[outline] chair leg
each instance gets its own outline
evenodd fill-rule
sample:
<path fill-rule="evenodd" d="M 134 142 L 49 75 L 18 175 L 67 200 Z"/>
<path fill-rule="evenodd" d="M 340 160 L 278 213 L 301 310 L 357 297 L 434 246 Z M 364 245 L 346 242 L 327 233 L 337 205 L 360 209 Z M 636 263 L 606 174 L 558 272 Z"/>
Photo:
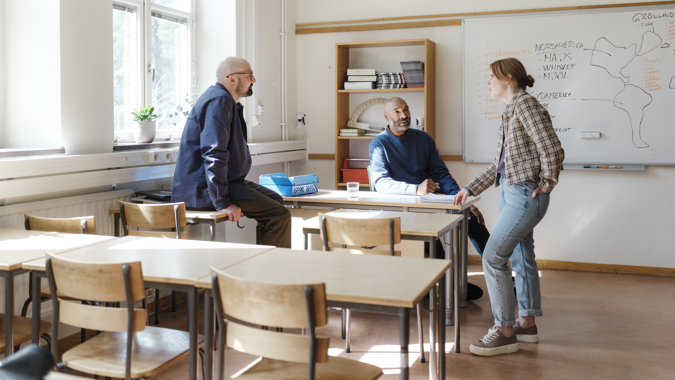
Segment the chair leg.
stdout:
<path fill-rule="evenodd" d="M 159 289 L 155 289 L 155 321 L 155 325 L 158 325 L 159 323 L 159 319 L 160 305 L 159 307 L 160 301 L 160 291 Z"/>
<path fill-rule="evenodd" d="M 29 297 L 25 302 L 23 305 L 22 310 L 20 315 L 23 317 L 26 317 L 28 309 L 29 306 L 32 300 L 32 297 L 29 296 Z"/>
<path fill-rule="evenodd" d="M 425 363 L 424 338 L 423 340 L 423 327 L 422 320 L 421 305 L 419 302 L 416 307 L 417 311 L 417 318 L 419 342 L 420 350 L 420 363 Z"/>
<path fill-rule="evenodd" d="M 172 312 L 176 312 L 177 310 L 177 293 L 176 291 L 172 291 Z"/>
<path fill-rule="evenodd" d="M 48 351 L 51 352 L 51 343 L 52 345 L 51 336 L 48 334 L 44 334 L 40 336 L 45 342 L 46 342 Z"/>
<path fill-rule="evenodd" d="M 346 315 L 346 310 L 344 307 L 341 311 L 341 333 L 342 339 L 345 339 L 346 337 L 345 323 Z"/>
<path fill-rule="evenodd" d="M 202 378 L 203 379 L 205 379 L 206 378 L 205 373 L 206 370 L 205 365 L 205 352 L 203 347 L 201 347 L 198 349 L 199 359 L 201 360 Z"/>
<path fill-rule="evenodd" d="M 348 353 L 350 352 L 350 329 L 351 311 L 350 309 L 346 309 L 346 317 L 345 322 L 346 336 L 345 340 L 346 344 L 345 348 L 345 352 Z"/>

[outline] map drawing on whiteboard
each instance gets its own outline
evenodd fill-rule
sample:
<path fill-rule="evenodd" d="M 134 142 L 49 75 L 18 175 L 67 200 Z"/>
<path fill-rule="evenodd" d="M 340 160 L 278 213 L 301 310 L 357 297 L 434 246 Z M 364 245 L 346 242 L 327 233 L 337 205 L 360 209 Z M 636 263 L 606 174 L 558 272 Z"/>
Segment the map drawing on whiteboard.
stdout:
<path fill-rule="evenodd" d="M 490 162 L 494 160 L 496 135 L 506 103 L 490 97 L 486 84 L 492 62 L 508 57 L 518 58 L 535 80 L 534 87 L 525 89 L 549 111 L 553 125 L 566 153 L 565 164 L 588 163 L 619 164 L 660 164 L 675 165 L 675 40 L 675 9 L 662 8 L 649 10 L 602 12 L 582 12 L 551 16 L 527 16 L 464 20 L 464 159 L 469 162 Z M 591 131 L 600 132 L 597 139 L 581 138 Z"/>

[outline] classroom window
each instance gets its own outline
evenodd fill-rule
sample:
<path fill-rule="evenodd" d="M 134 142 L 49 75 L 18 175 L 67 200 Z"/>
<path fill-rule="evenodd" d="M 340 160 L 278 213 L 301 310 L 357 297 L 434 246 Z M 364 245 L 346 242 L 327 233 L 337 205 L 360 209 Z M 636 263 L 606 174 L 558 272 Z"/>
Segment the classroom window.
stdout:
<path fill-rule="evenodd" d="M 156 141 L 172 137 L 179 138 L 183 129 L 185 118 L 182 111 L 185 107 L 185 99 L 192 99 L 196 96 L 193 86 L 194 45 L 193 40 L 194 0 L 121 0 L 113 2 L 114 95 L 114 130 L 117 141 L 131 140 L 131 109 L 153 105 L 158 116 Z"/>

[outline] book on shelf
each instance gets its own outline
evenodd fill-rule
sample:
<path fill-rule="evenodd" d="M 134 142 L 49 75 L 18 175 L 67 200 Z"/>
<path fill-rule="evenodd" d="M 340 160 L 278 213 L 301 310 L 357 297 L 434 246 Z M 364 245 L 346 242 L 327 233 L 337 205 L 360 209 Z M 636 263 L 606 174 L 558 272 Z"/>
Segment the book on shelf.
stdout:
<path fill-rule="evenodd" d="M 403 73 L 395 73 L 377 73 L 376 76 L 377 76 L 376 87 L 378 89 L 391 89 L 406 88 L 406 82 Z"/>
<path fill-rule="evenodd" d="M 381 133 L 369 132 L 365 134 L 365 136 L 369 136 L 372 137 L 377 136 Z"/>
<path fill-rule="evenodd" d="M 370 81 L 368 82 L 344 82 L 344 89 L 347 90 L 370 89 L 376 88 L 375 87 L 375 82 Z"/>
<path fill-rule="evenodd" d="M 348 76 L 365 75 L 375 75 L 376 73 L 375 69 L 347 69 L 347 74 Z"/>
<path fill-rule="evenodd" d="M 362 129 L 353 129 L 348 128 L 344 129 L 340 129 L 340 136 L 361 136 L 365 135 L 366 131 Z"/>
<path fill-rule="evenodd" d="M 420 61 L 401 61 L 400 64 L 406 79 L 407 87 L 410 88 L 420 88 L 424 87 L 424 62 Z"/>
<path fill-rule="evenodd" d="M 377 80 L 377 76 L 375 75 L 351 75 L 353 76 L 348 76 L 348 77 L 347 81 L 352 82 L 365 82 L 369 81 L 373 82 Z"/>
<path fill-rule="evenodd" d="M 347 126 L 349 128 L 359 129 L 362 130 L 374 132 L 380 132 L 384 131 L 385 127 L 374 125 L 373 125 L 366 123 L 356 122 L 352 121 L 348 121 Z"/>

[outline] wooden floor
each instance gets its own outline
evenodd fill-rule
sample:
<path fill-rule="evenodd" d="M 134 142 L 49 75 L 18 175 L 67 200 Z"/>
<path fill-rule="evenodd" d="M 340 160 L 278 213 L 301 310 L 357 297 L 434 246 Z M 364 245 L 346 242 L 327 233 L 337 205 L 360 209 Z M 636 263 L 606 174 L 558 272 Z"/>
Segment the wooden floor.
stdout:
<path fill-rule="evenodd" d="M 675 378 L 675 278 L 543 270 L 541 277 L 544 316 L 537 319 L 541 343 L 520 343 L 519 353 L 490 358 L 477 357 L 469 353 L 469 345 L 482 337 L 493 323 L 488 296 L 469 304 L 468 309 L 462 309 L 462 334 L 461 353 L 455 354 L 451 342 L 447 346 L 447 379 L 660 379 Z M 393 316 L 353 312 L 351 354 L 343 353 L 344 342 L 340 337 L 340 311 L 331 310 L 328 326 L 317 331 L 331 338 L 331 354 L 364 361 L 383 367 L 385 374 L 384 379 L 398 379 L 398 319 Z M 418 363 L 419 348 L 417 342 L 416 315 L 413 311 L 411 319 L 411 379 L 428 379 L 428 364 Z M 231 376 L 254 361 L 254 357 L 227 350 L 226 355 L 227 377 Z M 186 329 L 185 303 L 181 303 L 176 313 L 167 312 L 161 313 L 161 326 L 180 329 Z M 162 380 L 187 378 L 187 358 L 153 379 Z M 468 280 L 486 290 L 481 266 L 470 265 Z M 428 345 L 428 314 L 423 314 L 425 341 Z M 454 330 L 448 326 L 447 339 L 453 342 Z"/>

